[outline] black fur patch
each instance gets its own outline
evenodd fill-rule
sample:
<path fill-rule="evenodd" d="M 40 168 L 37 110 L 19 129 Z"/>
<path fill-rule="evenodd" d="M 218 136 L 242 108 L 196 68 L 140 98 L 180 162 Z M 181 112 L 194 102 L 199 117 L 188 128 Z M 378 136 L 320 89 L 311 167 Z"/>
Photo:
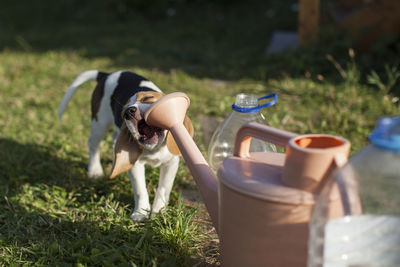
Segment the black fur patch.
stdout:
<path fill-rule="evenodd" d="M 143 81 L 148 81 L 147 79 L 141 76 L 131 72 L 122 72 L 119 78 L 118 84 L 113 93 L 111 97 L 111 107 L 113 112 L 115 124 L 120 128 L 121 128 L 123 121 L 121 114 L 124 105 L 128 102 L 130 98 L 138 92 L 143 91 L 153 91 L 155 90 L 145 87 L 139 87 L 139 84 Z"/>

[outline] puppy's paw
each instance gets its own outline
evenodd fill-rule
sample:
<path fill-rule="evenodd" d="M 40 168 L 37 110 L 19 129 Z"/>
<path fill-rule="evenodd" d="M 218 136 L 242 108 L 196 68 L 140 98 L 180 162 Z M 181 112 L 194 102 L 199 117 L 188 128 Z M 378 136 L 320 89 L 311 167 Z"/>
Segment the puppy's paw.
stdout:
<path fill-rule="evenodd" d="M 133 212 L 130 217 L 133 222 L 137 222 L 142 221 L 148 218 L 149 216 L 149 212 L 143 211 L 141 212 Z"/>
<path fill-rule="evenodd" d="M 156 216 L 161 213 L 162 214 L 165 210 L 165 208 L 164 208 L 160 210 L 156 212 L 157 211 L 152 211 L 150 215 L 151 219 L 152 218 Z"/>
<path fill-rule="evenodd" d="M 98 167 L 89 168 L 88 171 L 88 176 L 91 178 L 96 179 L 104 176 L 104 174 L 103 170 L 101 166 L 96 166 Z"/>
<path fill-rule="evenodd" d="M 152 209 L 151 214 L 152 217 L 160 212 L 166 208 L 166 205 L 164 204 L 162 205 L 153 205 Z"/>
<path fill-rule="evenodd" d="M 93 179 L 95 179 L 100 178 L 104 176 L 104 173 L 102 172 L 88 172 L 88 176 Z"/>

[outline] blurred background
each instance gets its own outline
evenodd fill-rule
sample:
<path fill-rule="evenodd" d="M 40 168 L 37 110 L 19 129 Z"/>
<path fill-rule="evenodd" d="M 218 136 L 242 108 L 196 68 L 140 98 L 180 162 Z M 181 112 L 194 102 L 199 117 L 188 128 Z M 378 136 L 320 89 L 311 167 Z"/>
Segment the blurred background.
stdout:
<path fill-rule="evenodd" d="M 166 71 L 178 68 L 198 77 L 215 77 L 227 79 L 239 79 L 245 77 L 265 79 L 286 73 L 292 75 L 303 75 L 307 71 L 324 75 L 330 72 L 332 66 L 326 63 L 326 53 L 335 55 L 340 64 L 344 62 L 349 46 L 366 52 L 359 59 L 361 71 L 366 71 L 370 68 L 382 70 L 385 63 L 397 64 L 398 42 L 399 8 L 396 1 L 386 0 L 320 0 L 287 0 L 283 1 L 275 0 L 260 1 L 256 0 L 122 0 L 76 1 L 72 0 L 50 1 L 45 0 L 31 1 L 18 1 L 4 0 L 0 15 L 0 49 L 31 52 L 58 51 L 76 51 L 81 55 L 89 58 L 100 57 L 109 57 L 113 63 L 122 66 L 138 66 L 148 68 L 155 68 Z M 317 37 L 296 52 L 287 52 L 278 56 L 268 53 L 272 39 L 281 33 L 297 33 L 299 28 L 299 14 L 302 10 L 305 16 L 301 24 L 314 24 Z M 289 35 L 290 48 L 297 42 Z M 311 14 L 310 10 L 319 12 Z"/>

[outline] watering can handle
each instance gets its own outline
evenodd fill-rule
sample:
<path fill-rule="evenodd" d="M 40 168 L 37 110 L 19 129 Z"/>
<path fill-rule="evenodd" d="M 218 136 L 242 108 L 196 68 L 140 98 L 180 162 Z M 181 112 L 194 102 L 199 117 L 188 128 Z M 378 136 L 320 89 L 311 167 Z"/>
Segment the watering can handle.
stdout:
<path fill-rule="evenodd" d="M 251 138 L 256 138 L 266 142 L 272 143 L 279 146 L 284 147 L 288 144 L 289 140 L 297 136 L 298 135 L 287 131 L 281 130 L 268 126 L 257 123 L 252 122 L 246 124 L 240 128 L 237 134 L 235 144 L 234 151 L 234 155 L 242 158 L 249 157 L 249 154 Z"/>

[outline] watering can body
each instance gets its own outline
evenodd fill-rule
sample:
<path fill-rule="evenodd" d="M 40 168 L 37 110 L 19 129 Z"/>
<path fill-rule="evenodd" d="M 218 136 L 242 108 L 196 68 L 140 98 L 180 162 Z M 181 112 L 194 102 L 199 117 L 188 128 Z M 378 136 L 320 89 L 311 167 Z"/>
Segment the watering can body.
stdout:
<path fill-rule="evenodd" d="M 322 182 L 335 169 L 333 162 L 340 164 L 344 163 L 348 155 L 349 143 L 345 140 L 338 137 L 322 135 L 298 135 L 255 123 L 250 123 L 241 128 L 237 137 L 235 147 L 235 156 L 225 160 L 218 171 L 219 189 L 219 232 L 221 243 L 221 262 L 227 266 L 305 266 L 307 261 L 308 231 L 310 217 Z M 286 147 L 286 154 L 269 152 L 253 153 L 248 153 L 250 138 L 256 138 Z M 339 195 L 331 197 L 330 203 L 332 207 L 331 218 L 335 218 L 343 214 Z"/>
<path fill-rule="evenodd" d="M 219 180 L 219 230 L 221 253 L 221 261 L 224 266 L 304 266 L 306 262 L 308 230 L 308 222 L 314 202 L 313 194 L 292 188 L 285 187 L 280 181 L 284 159 L 284 154 L 272 153 L 268 155 L 262 155 L 251 154 L 251 158 L 246 159 L 232 158 L 226 159 L 218 172 Z M 262 166 L 261 161 L 265 156 L 269 156 L 276 164 L 268 167 Z M 251 167 L 251 175 L 244 180 L 236 175 L 248 172 Z"/>
<path fill-rule="evenodd" d="M 250 123 L 240 129 L 237 135 L 233 157 L 226 159 L 218 171 L 218 180 L 214 175 L 198 148 L 182 124 L 189 100 L 185 94 L 174 93 L 165 96 L 151 106 L 145 115 L 146 122 L 151 125 L 170 130 L 195 180 L 220 239 L 221 247 L 221 263 L 225 266 L 305 266 L 307 261 L 308 225 L 313 207 L 320 187 L 334 169 L 346 162 L 350 146 L 349 142 L 343 138 L 326 135 L 305 135 L 301 136 L 256 123 Z M 249 154 L 250 142 L 253 137 L 287 148 L 285 154 L 266 152 Z M 331 199 L 332 213 L 326 216 L 334 218 L 343 214 L 339 197 L 333 195 Z"/>

